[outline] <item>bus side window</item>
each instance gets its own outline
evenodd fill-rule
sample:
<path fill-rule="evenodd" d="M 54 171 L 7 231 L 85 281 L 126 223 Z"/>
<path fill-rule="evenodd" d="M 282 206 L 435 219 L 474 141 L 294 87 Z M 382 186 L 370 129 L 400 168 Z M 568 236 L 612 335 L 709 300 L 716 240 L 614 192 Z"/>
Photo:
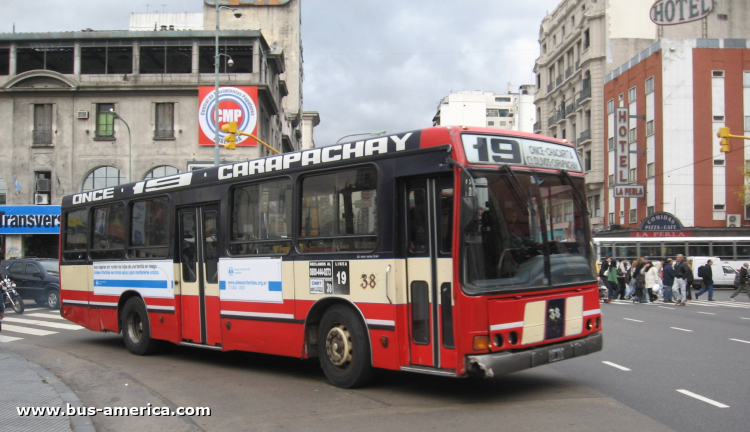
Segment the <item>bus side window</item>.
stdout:
<path fill-rule="evenodd" d="M 409 252 L 417 254 L 426 252 L 428 247 L 427 222 L 426 193 L 424 189 L 409 190 L 408 199 L 408 218 Z"/>

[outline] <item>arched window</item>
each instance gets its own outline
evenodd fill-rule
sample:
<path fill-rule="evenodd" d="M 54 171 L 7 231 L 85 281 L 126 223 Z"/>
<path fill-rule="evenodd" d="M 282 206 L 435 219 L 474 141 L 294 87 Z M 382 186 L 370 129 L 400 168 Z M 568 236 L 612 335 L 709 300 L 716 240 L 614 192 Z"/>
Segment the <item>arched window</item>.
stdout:
<path fill-rule="evenodd" d="M 159 166 L 153 169 L 147 173 L 144 179 L 150 179 L 163 177 L 176 174 L 180 172 L 177 168 L 170 166 Z"/>
<path fill-rule="evenodd" d="M 121 184 L 127 183 L 127 178 L 125 174 L 116 168 L 111 166 L 104 166 L 96 169 L 87 176 L 83 183 L 82 191 L 84 192 L 114 186 Z"/>

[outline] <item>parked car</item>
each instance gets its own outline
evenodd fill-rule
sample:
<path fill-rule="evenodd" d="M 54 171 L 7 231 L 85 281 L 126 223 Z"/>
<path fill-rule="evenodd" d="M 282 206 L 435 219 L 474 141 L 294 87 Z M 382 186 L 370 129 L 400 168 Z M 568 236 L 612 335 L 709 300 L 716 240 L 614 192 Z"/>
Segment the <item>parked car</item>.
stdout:
<path fill-rule="evenodd" d="M 4 278 L 6 274 L 16 283 L 18 293 L 25 299 L 34 299 L 38 305 L 46 305 L 51 309 L 59 309 L 60 305 L 59 282 L 59 263 L 57 259 L 34 258 L 23 258 L 19 259 L 10 259 L 3 261 L 0 265 L 0 277 Z"/>

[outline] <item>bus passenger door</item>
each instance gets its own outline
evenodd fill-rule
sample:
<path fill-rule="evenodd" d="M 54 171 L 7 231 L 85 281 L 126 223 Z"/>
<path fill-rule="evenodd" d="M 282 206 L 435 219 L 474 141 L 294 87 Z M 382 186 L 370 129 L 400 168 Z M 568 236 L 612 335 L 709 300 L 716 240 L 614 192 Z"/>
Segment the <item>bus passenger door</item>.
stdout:
<path fill-rule="evenodd" d="M 218 275 L 218 247 L 219 221 L 217 204 L 197 207 L 183 208 L 178 211 L 180 251 L 179 255 L 181 278 L 182 339 L 186 342 L 221 346 L 220 309 Z"/>
<path fill-rule="evenodd" d="M 442 177 L 412 180 L 406 182 L 406 220 L 407 292 L 411 364 L 415 365 L 451 369 L 455 369 L 456 363 L 453 340 L 452 247 L 453 182 L 452 177 Z"/>

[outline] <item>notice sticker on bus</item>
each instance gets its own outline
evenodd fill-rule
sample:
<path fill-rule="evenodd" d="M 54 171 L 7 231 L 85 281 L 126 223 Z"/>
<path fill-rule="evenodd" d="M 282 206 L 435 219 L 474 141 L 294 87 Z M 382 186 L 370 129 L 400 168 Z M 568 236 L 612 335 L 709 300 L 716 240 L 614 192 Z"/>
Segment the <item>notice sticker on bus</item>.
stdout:
<path fill-rule="evenodd" d="M 282 260 L 275 258 L 245 258 L 241 259 L 229 258 L 221 258 L 219 262 L 220 292 L 220 300 L 229 300 L 265 302 L 283 303 L 282 280 Z"/>
<path fill-rule="evenodd" d="M 166 260 L 143 260 L 145 261 L 99 262 L 93 262 L 93 272 L 94 294 L 99 295 L 119 295 L 128 290 L 133 290 L 138 292 L 144 297 L 174 298 L 173 262 Z"/>
<path fill-rule="evenodd" d="M 350 295 L 349 280 L 349 261 L 311 261 L 309 264 L 310 290 L 310 294 L 346 295 Z"/>

